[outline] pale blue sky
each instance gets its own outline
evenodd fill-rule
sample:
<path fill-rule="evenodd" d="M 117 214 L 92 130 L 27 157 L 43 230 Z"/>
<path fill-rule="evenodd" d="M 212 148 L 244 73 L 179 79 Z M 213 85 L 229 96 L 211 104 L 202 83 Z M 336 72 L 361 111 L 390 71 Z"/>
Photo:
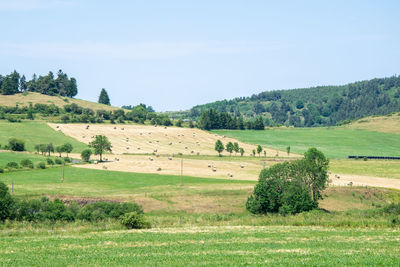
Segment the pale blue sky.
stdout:
<path fill-rule="evenodd" d="M 78 79 L 79 98 L 96 101 L 101 88 L 107 88 L 113 105 L 135 105 L 142 102 L 152 106 L 158 111 L 188 109 L 194 105 L 258 93 L 267 90 L 297 88 L 321 85 L 343 84 L 354 81 L 400 74 L 400 1 L 330 1 L 326 0 L 310 1 L 262 1 L 242 0 L 155 1 L 149 0 L 135 1 L 33 0 L 0 0 L 0 74 L 7 74 L 15 69 L 29 77 L 34 73 L 45 75 L 51 69 L 54 73 L 59 69 Z"/>

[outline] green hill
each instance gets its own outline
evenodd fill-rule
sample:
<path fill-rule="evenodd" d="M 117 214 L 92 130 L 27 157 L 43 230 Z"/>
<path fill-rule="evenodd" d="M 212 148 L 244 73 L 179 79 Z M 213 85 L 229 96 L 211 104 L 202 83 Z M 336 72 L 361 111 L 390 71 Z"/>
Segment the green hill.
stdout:
<path fill-rule="evenodd" d="M 202 105 L 198 105 L 187 111 L 179 112 L 172 112 L 168 113 L 171 117 L 198 120 L 201 114 L 206 110 L 212 108 L 219 112 L 226 112 L 238 116 L 242 116 L 246 119 L 258 116 L 263 116 L 266 126 L 279 125 L 292 125 L 298 127 L 329 126 L 340 124 L 352 120 L 374 115 L 385 115 L 394 112 L 400 111 L 399 96 L 400 98 L 400 76 L 393 76 L 389 78 L 382 78 L 352 83 L 340 86 L 321 86 L 309 88 L 285 90 L 267 91 L 248 97 L 241 97 L 230 100 L 223 100 Z"/>

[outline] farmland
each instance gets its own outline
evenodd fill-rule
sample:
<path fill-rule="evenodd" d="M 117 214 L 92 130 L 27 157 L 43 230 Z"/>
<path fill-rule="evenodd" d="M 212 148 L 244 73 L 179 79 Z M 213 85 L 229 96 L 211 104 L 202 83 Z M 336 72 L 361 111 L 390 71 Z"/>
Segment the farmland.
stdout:
<path fill-rule="evenodd" d="M 187 266 L 212 265 L 236 265 L 241 266 L 269 264 L 279 266 L 298 265 L 299 263 L 310 266 L 341 266 L 368 265 L 391 266 L 396 265 L 400 261 L 398 242 L 400 233 L 391 229 L 336 229 L 321 227 L 289 227 L 285 226 L 251 227 L 241 226 L 233 227 L 225 226 L 223 227 L 196 227 L 170 228 L 135 231 L 117 230 L 109 231 L 65 234 L 58 232 L 26 233 L 22 231 L 17 234 L 2 234 L 2 240 L 0 264 L 17 266 L 38 265 L 44 266 L 51 265 L 63 266 L 70 265 L 90 265 Z"/>

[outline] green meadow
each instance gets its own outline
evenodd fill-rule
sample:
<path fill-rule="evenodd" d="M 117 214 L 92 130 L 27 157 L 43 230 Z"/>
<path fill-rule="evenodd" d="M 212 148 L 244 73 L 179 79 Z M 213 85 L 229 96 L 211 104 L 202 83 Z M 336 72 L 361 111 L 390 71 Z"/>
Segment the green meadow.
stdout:
<path fill-rule="evenodd" d="M 345 158 L 349 155 L 376 156 L 400 156 L 400 136 L 396 134 L 354 129 L 347 129 L 339 127 L 320 127 L 316 128 L 269 128 L 263 131 L 251 130 L 215 130 L 211 132 L 238 139 L 243 142 L 285 150 L 289 145 L 291 148 L 291 152 L 303 154 L 309 147 L 315 147 L 323 152 L 328 158 Z"/>
<path fill-rule="evenodd" d="M 34 146 L 37 144 L 42 144 L 53 143 L 54 146 L 61 145 L 67 142 L 71 143 L 73 146 L 73 152 L 78 153 L 87 148 L 87 145 L 80 142 L 60 132 L 55 131 L 43 122 L 29 122 L 11 123 L 7 121 L 0 120 L 0 144 L 3 146 L 7 144 L 10 138 L 14 138 L 21 139 L 25 141 L 25 149 L 29 151 L 35 151 Z"/>

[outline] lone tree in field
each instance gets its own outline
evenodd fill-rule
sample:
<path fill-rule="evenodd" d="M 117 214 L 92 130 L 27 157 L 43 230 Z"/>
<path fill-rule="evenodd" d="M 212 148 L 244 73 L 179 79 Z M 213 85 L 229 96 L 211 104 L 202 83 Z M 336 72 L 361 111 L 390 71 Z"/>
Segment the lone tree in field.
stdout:
<path fill-rule="evenodd" d="M 235 157 L 237 152 L 238 153 L 240 149 L 239 146 L 240 145 L 236 142 L 234 142 L 233 145 L 233 149 L 235 152 Z"/>
<path fill-rule="evenodd" d="M 218 153 L 221 158 L 221 153 L 224 149 L 224 145 L 223 144 L 220 140 L 217 140 L 215 144 L 215 149 Z"/>
<path fill-rule="evenodd" d="M 88 162 L 90 161 L 90 157 L 92 154 L 92 150 L 90 149 L 86 149 L 82 151 L 81 154 L 81 158 L 84 162 Z"/>
<path fill-rule="evenodd" d="M 234 149 L 234 146 L 232 142 L 228 142 L 226 146 L 226 150 L 230 153 L 230 157 Z"/>
<path fill-rule="evenodd" d="M 260 154 L 263 150 L 260 144 L 259 146 L 258 144 L 257 148 L 257 152 L 260 158 Z"/>
<path fill-rule="evenodd" d="M 66 152 L 68 158 L 68 154 L 72 152 L 73 148 L 72 144 L 68 143 L 65 143 L 62 147 L 62 151 L 65 152 Z"/>
<path fill-rule="evenodd" d="M 112 145 L 111 144 L 107 137 L 103 135 L 96 135 L 95 138 L 95 140 L 89 143 L 89 146 L 93 148 L 94 148 L 94 154 L 96 155 L 100 155 L 100 162 L 102 162 L 102 154 L 107 151 L 111 152 Z"/>
<path fill-rule="evenodd" d="M 239 148 L 239 149 L 241 156 L 243 156 L 245 152 L 243 148 Z"/>
<path fill-rule="evenodd" d="M 290 153 L 291 148 L 289 145 L 286 149 L 288 155 L 289 157 Z"/>
<path fill-rule="evenodd" d="M 98 100 L 98 104 L 99 103 L 107 105 L 111 105 L 110 102 L 110 100 L 107 92 L 103 87 L 102 89 Z"/>
<path fill-rule="evenodd" d="M 254 148 L 252 151 L 253 156 L 255 156 L 256 152 L 256 150 Z"/>

